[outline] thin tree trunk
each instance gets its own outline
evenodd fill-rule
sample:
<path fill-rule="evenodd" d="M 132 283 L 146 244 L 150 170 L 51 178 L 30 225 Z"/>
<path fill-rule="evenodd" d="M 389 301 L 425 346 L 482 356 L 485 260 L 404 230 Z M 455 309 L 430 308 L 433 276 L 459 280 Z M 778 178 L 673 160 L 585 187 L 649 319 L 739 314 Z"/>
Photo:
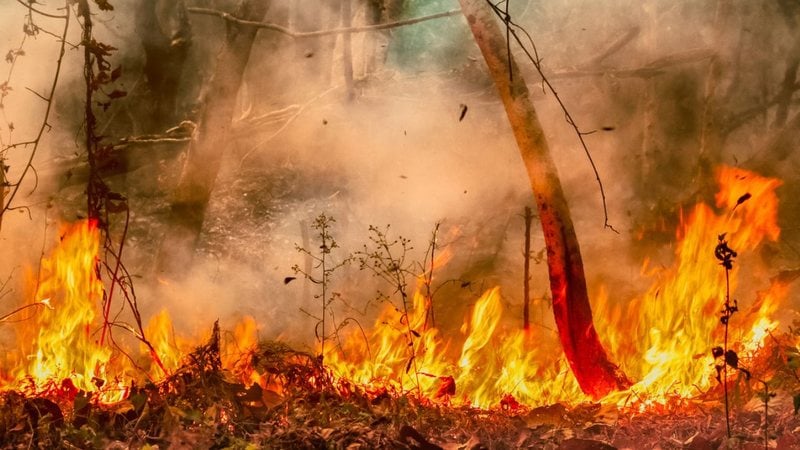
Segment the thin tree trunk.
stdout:
<path fill-rule="evenodd" d="M 215 71 L 204 94 L 203 108 L 195 138 L 190 144 L 186 162 L 172 203 L 167 232 L 158 256 L 158 271 L 169 278 L 178 276 L 189 267 L 202 226 L 209 199 L 220 168 L 223 154 L 228 142 L 236 98 L 258 29 L 254 27 L 243 27 L 229 22 L 225 42 L 217 59 Z M 258 21 L 263 19 L 271 2 L 263 0 L 241 0 L 234 16 L 247 20 Z"/>
<path fill-rule="evenodd" d="M 504 36 L 486 0 L 460 0 L 461 7 L 500 94 L 530 180 L 545 238 L 550 283 L 553 299 L 553 309 L 561 343 L 570 366 L 582 390 L 595 399 L 601 398 L 612 391 L 630 386 L 630 382 L 608 358 L 594 327 L 579 246 L 559 178 L 527 87 L 513 57 L 508 54 Z"/>
<path fill-rule="evenodd" d="M 526 332 L 530 330 L 530 260 L 531 256 L 530 252 L 531 242 L 531 228 L 533 216 L 531 208 L 526 206 L 524 210 L 524 222 L 525 226 L 524 237 L 524 262 L 523 299 L 523 328 Z"/>

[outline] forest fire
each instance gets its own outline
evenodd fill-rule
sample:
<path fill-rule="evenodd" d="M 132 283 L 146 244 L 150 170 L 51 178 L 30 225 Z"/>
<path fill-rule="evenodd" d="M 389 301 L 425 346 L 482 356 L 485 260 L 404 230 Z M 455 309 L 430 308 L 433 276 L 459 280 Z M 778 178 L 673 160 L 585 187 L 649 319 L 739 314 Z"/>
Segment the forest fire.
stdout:
<path fill-rule="evenodd" d="M 710 349 L 724 339 L 719 315 L 726 286 L 725 276 L 710 250 L 723 233 L 743 259 L 765 239 L 778 239 L 776 187 L 781 183 L 740 169 L 724 167 L 716 172 L 721 191 L 716 197 L 718 213 L 708 205 L 698 204 L 680 227 L 674 267 L 648 273 L 655 281 L 644 296 L 622 307 L 600 298 L 595 305 L 598 329 L 626 373 L 638 381 L 630 390 L 608 396 L 603 402 L 640 408 L 675 405 L 712 388 L 715 381 Z M 500 288 L 489 289 L 475 303 L 461 328 L 463 337 L 452 338 L 425 324 L 429 301 L 420 285 L 407 316 L 400 309 L 388 303 L 370 331 L 338 335 L 336 345 L 328 345 L 324 360 L 337 384 L 357 387 L 373 394 L 411 395 L 429 403 L 512 409 L 561 403 L 576 404 L 592 400 L 579 388 L 552 334 L 537 328 L 524 332 L 503 322 L 504 310 Z M 70 399 L 80 391 L 96 393 L 97 402 L 108 403 L 125 399 L 130 381 L 145 378 L 157 384 L 181 366 L 184 351 L 202 341 L 177 338 L 181 343 L 176 346 L 169 317 L 164 311 L 152 318 L 145 334 L 158 356 L 161 364 L 130 360 L 113 345 L 100 345 L 98 334 L 103 325 L 102 304 L 105 290 L 96 273 L 99 231 L 92 222 L 83 221 L 63 228 L 60 243 L 48 258 L 43 259 L 39 279 L 31 282 L 40 309 L 19 327 L 19 362 L 3 389 L 17 389 L 31 396 L 65 395 Z M 787 285 L 775 281 L 731 323 L 731 340 L 744 359 L 751 359 L 778 324 L 774 315 L 786 293 Z M 282 389 L 240 356 L 256 347 L 256 322 L 249 318 L 238 324 L 234 339 L 223 352 L 223 368 L 233 373 L 246 384 L 258 383 L 262 389 L 280 393 Z M 741 265 L 731 271 L 730 288 L 735 291 Z"/>

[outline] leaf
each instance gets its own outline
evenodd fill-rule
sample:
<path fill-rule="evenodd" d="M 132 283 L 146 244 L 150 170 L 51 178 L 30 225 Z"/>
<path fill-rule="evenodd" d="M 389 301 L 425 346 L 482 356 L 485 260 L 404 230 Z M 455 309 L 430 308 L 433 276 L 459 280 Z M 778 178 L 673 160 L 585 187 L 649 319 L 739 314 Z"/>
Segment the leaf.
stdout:
<path fill-rule="evenodd" d="M 421 336 L 420 333 L 419 333 L 416 331 L 412 329 L 410 331 L 412 335 L 413 335 L 418 338 L 422 337 Z"/>
<path fill-rule="evenodd" d="M 464 119 L 466 115 L 468 110 L 468 106 L 465 104 L 460 104 L 460 115 L 458 121 L 460 122 Z"/>
<path fill-rule="evenodd" d="M 297 278 L 292 276 L 288 276 L 284 278 L 284 284 L 286 285 L 295 280 Z"/>
<path fill-rule="evenodd" d="M 121 66 L 117 66 L 117 68 L 113 69 L 111 73 L 111 80 L 112 82 L 117 80 L 121 75 L 122 73 L 122 68 Z"/>
<path fill-rule="evenodd" d="M 438 378 L 441 383 L 435 394 L 435 398 L 442 398 L 442 397 L 455 395 L 456 391 L 456 386 L 454 378 L 451 376 L 443 376 Z"/>
<path fill-rule="evenodd" d="M 748 192 L 739 197 L 737 201 L 736 206 L 737 206 L 743 203 L 752 197 L 752 195 Z"/>
<path fill-rule="evenodd" d="M 739 363 L 738 355 L 735 351 L 731 350 L 728 350 L 725 354 L 725 362 L 731 367 L 738 369 L 739 368 L 738 361 Z"/>
<path fill-rule="evenodd" d="M 412 356 L 409 360 L 405 369 L 405 373 L 407 374 L 409 372 L 413 362 L 414 362 L 415 358 L 415 356 Z"/>

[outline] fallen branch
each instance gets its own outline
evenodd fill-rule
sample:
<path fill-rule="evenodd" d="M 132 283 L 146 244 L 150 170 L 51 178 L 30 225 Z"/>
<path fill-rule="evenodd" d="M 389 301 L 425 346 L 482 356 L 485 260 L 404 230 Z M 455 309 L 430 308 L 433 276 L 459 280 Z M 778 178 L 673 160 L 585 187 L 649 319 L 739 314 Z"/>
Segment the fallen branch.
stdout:
<path fill-rule="evenodd" d="M 381 30 L 414 24 L 426 21 L 447 17 L 456 16 L 461 14 L 461 10 L 457 9 L 420 17 L 374 25 L 351 27 L 345 27 L 332 29 L 307 32 L 299 32 L 273 23 L 248 20 L 239 18 L 235 16 L 225 12 L 208 8 L 194 7 L 190 7 L 186 10 L 191 13 L 203 15 L 215 16 L 219 17 L 228 22 L 235 23 L 239 25 L 272 30 L 289 36 L 293 38 L 302 38 L 315 37 L 329 35 L 358 33 Z"/>

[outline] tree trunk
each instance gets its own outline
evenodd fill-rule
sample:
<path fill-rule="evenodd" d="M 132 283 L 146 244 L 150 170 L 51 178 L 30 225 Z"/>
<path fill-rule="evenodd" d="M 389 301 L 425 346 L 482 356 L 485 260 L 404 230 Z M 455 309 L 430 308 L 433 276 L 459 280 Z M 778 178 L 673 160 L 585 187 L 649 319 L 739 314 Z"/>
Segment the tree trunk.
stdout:
<path fill-rule="evenodd" d="M 258 29 L 254 27 L 241 26 L 229 22 L 225 42 L 217 58 L 216 67 L 203 98 L 201 115 L 194 139 L 190 144 L 186 162 L 172 203 L 167 232 L 158 256 L 158 269 L 161 274 L 170 277 L 177 277 L 189 267 L 202 226 L 206 209 L 221 163 L 224 150 L 228 143 L 236 98 Z M 264 0 L 241 0 L 234 16 L 245 20 L 262 21 L 271 2 Z"/>
<path fill-rule="evenodd" d="M 501 96 L 523 160 L 527 170 L 536 202 L 547 248 L 547 259 L 555 319 L 564 351 L 573 372 L 582 390 L 596 400 L 612 391 L 630 386 L 630 382 L 608 358 L 594 327 L 579 246 L 559 178 L 527 87 L 513 58 L 508 54 L 503 34 L 486 0 L 460 0 L 462 9 Z M 513 71 L 513 80 L 509 71 Z"/>
<path fill-rule="evenodd" d="M 173 125 L 182 114 L 178 114 L 177 107 L 181 76 L 192 40 L 191 29 L 183 0 L 143 0 L 136 9 L 136 23 L 137 31 L 140 36 L 145 57 L 143 72 L 147 81 L 149 116 L 145 118 L 145 132 L 150 133 L 163 130 Z"/>

